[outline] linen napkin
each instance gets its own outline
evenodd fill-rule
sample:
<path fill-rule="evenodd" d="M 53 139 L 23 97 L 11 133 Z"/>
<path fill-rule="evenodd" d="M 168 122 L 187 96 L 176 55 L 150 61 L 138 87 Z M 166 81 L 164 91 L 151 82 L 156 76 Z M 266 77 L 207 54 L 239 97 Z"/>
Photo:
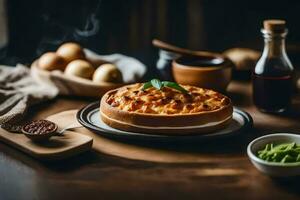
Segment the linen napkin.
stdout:
<path fill-rule="evenodd" d="M 0 125 L 8 122 L 13 123 L 19 120 L 21 120 L 27 110 L 31 105 L 50 99 L 54 98 L 58 93 L 58 89 L 54 86 L 45 82 L 39 81 L 32 78 L 29 68 L 19 63 L 16 67 L 12 67 L 0 65 Z"/>

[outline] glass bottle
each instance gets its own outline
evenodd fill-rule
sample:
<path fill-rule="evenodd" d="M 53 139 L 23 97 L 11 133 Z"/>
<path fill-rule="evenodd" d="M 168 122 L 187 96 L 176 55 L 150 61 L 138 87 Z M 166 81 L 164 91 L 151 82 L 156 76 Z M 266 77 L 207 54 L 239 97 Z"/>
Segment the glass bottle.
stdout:
<path fill-rule="evenodd" d="M 278 113 L 286 111 L 289 107 L 291 102 L 291 98 L 293 89 L 293 67 L 286 53 L 285 46 L 285 39 L 288 31 L 285 26 L 285 20 L 264 20 L 264 27 L 261 31 L 264 38 L 264 49 L 261 57 L 257 63 L 253 73 L 253 100 L 258 109 L 264 112 Z"/>

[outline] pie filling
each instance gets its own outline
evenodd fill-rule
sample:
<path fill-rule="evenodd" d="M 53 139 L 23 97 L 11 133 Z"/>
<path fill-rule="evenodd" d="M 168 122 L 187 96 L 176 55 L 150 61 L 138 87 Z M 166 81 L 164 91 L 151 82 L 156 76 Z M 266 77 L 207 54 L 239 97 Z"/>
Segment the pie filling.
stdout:
<path fill-rule="evenodd" d="M 135 113 L 152 114 L 164 115 L 185 114 L 189 114 L 213 111 L 217 110 L 230 104 L 230 99 L 227 97 L 217 92 L 207 89 L 200 88 L 192 86 L 181 86 L 189 92 L 187 93 L 183 93 L 177 90 L 168 87 L 164 87 L 160 90 L 153 87 L 142 91 L 143 84 L 139 83 L 135 84 L 120 88 L 120 89 L 110 93 L 106 100 L 106 103 L 113 107 L 118 109 L 124 111 Z"/>

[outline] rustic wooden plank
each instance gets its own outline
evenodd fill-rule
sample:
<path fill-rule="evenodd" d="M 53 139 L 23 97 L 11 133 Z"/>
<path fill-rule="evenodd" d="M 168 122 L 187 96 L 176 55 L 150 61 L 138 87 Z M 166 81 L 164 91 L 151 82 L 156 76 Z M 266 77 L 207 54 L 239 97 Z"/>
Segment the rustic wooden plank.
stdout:
<path fill-rule="evenodd" d="M 113 156 L 109 156 L 100 152 L 89 152 L 64 161 L 49 163 L 41 163 L 0 142 L 0 199 L 93 199 L 97 198 L 106 199 L 226 199 L 295 199 L 299 199 L 300 195 L 298 179 L 273 179 L 263 175 L 254 168 L 246 156 L 246 145 L 254 137 L 274 131 L 295 131 L 300 130 L 299 115 L 297 109 L 298 97 L 294 98 L 295 108 L 293 113 L 282 115 L 270 115 L 258 112 L 251 102 L 251 84 L 233 81 L 229 87 L 229 94 L 232 98 L 235 106 L 239 106 L 249 112 L 254 120 L 254 130 L 246 137 L 223 141 L 193 146 L 165 146 L 165 151 L 176 150 L 192 154 L 196 148 L 202 158 L 208 158 L 199 162 L 194 161 L 178 163 L 150 162 L 131 160 Z M 64 110 L 77 109 L 95 100 L 67 98 L 59 98 L 46 104 L 37 106 L 30 110 L 32 118 L 39 119 Z"/>

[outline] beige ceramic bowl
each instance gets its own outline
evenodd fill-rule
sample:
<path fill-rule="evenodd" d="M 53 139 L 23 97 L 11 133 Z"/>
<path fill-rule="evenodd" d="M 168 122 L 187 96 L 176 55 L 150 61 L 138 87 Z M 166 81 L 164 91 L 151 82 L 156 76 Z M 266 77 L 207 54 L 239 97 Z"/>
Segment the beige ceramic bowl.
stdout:
<path fill-rule="evenodd" d="M 261 172 L 270 176 L 280 177 L 299 176 L 300 176 L 300 164 L 299 162 L 291 163 L 286 163 L 268 162 L 257 157 L 257 152 L 265 147 L 266 144 L 271 143 L 290 143 L 294 142 L 298 144 L 300 143 L 300 137 L 298 134 L 284 133 L 275 133 L 267 135 L 257 138 L 250 143 L 247 148 L 247 153 L 250 160 L 255 167 Z"/>
<path fill-rule="evenodd" d="M 172 68 L 173 76 L 176 82 L 182 84 L 198 86 L 199 87 L 211 89 L 222 92 L 226 91 L 227 86 L 231 80 L 231 71 L 233 67 L 233 63 L 222 55 L 213 53 L 205 52 L 201 52 L 201 54 L 193 56 L 183 56 L 173 61 Z"/>

